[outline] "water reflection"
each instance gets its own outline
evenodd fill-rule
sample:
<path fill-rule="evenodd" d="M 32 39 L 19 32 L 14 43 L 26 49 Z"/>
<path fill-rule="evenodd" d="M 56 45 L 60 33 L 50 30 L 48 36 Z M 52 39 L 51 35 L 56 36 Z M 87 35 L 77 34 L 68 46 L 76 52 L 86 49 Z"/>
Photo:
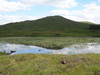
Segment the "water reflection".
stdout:
<path fill-rule="evenodd" d="M 31 46 L 16 44 L 2 43 L 0 43 L 0 51 L 2 52 L 7 51 L 5 52 L 10 53 L 12 51 L 17 51 L 13 53 L 10 54 L 12 55 L 17 54 L 32 53 L 38 54 L 39 53 L 44 53 L 49 54 L 47 53 L 52 54 L 76 54 L 91 53 L 100 53 L 100 44 L 93 42 L 94 43 L 81 44 L 73 45 L 69 47 L 57 50 L 53 49 L 48 49 L 36 46 L 33 46 L 29 45 Z"/>

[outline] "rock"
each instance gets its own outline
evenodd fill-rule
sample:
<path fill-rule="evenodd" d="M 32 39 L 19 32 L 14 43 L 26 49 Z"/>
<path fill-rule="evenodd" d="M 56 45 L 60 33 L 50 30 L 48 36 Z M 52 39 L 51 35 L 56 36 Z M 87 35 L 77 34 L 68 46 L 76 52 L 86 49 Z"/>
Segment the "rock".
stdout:
<path fill-rule="evenodd" d="M 64 61 L 59 62 L 62 64 L 66 64 L 66 61 L 62 60 Z"/>
<path fill-rule="evenodd" d="M 3 52 L 6 53 L 6 51 Z"/>
<path fill-rule="evenodd" d="M 37 51 L 42 51 L 40 49 Z"/>
<path fill-rule="evenodd" d="M 17 52 L 15 51 L 11 51 L 11 53 Z"/>

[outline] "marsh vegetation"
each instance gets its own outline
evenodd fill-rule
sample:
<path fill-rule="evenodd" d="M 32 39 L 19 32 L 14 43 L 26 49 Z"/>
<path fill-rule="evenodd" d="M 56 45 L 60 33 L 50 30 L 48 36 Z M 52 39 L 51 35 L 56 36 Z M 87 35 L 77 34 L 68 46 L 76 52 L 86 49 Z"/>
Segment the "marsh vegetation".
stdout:
<path fill-rule="evenodd" d="M 0 53 L 0 75 L 100 75 L 100 58 L 100 54 L 87 54 L 69 55 L 64 55 L 44 54 L 29 54 L 11 55 L 7 55 Z M 71 45 L 76 44 L 89 43 L 96 42 L 100 43 L 100 39 L 98 38 L 80 37 L 0 37 L 0 43 L 10 43 L 17 44 L 34 45 L 44 47 L 44 48 L 59 49 L 70 46 Z"/>
<path fill-rule="evenodd" d="M 100 43 L 100 39 L 98 38 L 84 37 L 0 37 L 0 43 L 8 43 L 19 44 L 30 45 L 39 46 L 44 48 L 55 49 L 59 49 L 70 46 L 71 45 L 78 44 L 82 44 L 87 43 L 96 42 Z"/>

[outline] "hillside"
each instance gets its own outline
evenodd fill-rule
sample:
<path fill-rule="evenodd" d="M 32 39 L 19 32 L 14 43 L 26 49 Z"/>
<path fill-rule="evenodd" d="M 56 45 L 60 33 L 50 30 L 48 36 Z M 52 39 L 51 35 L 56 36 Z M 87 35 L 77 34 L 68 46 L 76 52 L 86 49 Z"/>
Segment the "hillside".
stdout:
<path fill-rule="evenodd" d="M 95 23 L 87 21 L 81 21 L 81 23 L 91 24 L 95 24 Z"/>
<path fill-rule="evenodd" d="M 88 29 L 91 24 L 87 24 L 79 22 L 76 22 L 65 18 L 60 16 L 47 16 L 49 17 L 45 17 L 37 20 L 27 21 L 12 23 L 11 23 L 4 25 L 0 26 L 0 36 L 91 36 L 89 31 L 89 29 Z M 87 32 L 88 32 L 89 32 L 88 34 Z"/>

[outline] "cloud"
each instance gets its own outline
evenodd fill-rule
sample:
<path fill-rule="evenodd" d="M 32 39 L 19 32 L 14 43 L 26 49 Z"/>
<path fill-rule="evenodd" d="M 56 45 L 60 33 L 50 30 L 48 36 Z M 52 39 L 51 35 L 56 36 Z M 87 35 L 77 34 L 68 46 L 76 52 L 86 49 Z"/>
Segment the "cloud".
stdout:
<path fill-rule="evenodd" d="M 12 22 L 18 22 L 28 20 L 34 20 L 40 18 L 42 16 L 34 17 L 36 16 L 24 15 L 0 15 L 0 25 L 1 25 Z"/>
<path fill-rule="evenodd" d="M 89 4 L 83 5 L 83 9 L 79 10 L 72 10 L 74 11 L 67 10 L 54 10 L 50 12 L 54 15 L 61 15 L 67 18 L 77 21 L 90 21 L 96 23 L 100 23 L 100 6 L 96 5 L 96 3 L 93 3 Z"/>
<path fill-rule="evenodd" d="M 36 5 L 42 5 L 51 6 L 59 8 L 59 10 L 52 10 L 50 14 L 49 12 L 50 15 L 52 13 L 54 15 L 61 15 L 69 19 L 71 19 L 77 21 L 90 21 L 96 23 L 100 23 L 100 5 L 95 4 L 97 3 L 92 3 L 83 5 L 83 8 L 78 10 L 77 8 L 73 10 L 69 10 L 65 8 L 69 8 L 77 6 L 78 3 L 76 1 L 78 0 L 9 0 L 11 1 L 5 0 L 0 0 L 0 12 L 10 12 L 20 10 L 27 10 L 27 9 Z M 36 19 L 44 16 L 37 17 L 39 16 L 36 17 L 27 15 L 26 16 L 24 15 L 2 15 L 4 14 L 0 15 L 0 24 L 6 24 L 4 23 L 14 22 L 28 20 L 28 19 L 31 20 Z M 97 1 L 100 2 L 100 0 Z M 63 8 L 65 9 L 62 9 Z"/>
<path fill-rule="evenodd" d="M 65 16 L 70 15 L 70 11 L 68 10 L 53 10 L 50 12 L 54 15 L 56 15 L 56 14 Z"/>
<path fill-rule="evenodd" d="M 7 12 L 19 10 L 24 10 L 28 8 L 29 6 L 19 2 L 15 2 L 4 0 L 0 0 L 0 12 Z"/>
<path fill-rule="evenodd" d="M 60 8 L 68 8 L 72 7 L 77 6 L 77 2 L 74 0 L 17 0 L 13 1 L 13 0 L 12 1 L 4 0 L 0 0 L 0 12 L 9 12 L 19 10 L 24 10 L 28 9 L 28 8 L 33 6 L 36 5 L 43 5 L 52 6 Z"/>
<path fill-rule="evenodd" d="M 74 0 L 17 0 L 24 4 L 33 5 L 45 5 L 52 6 L 60 8 L 68 8 L 72 7 L 77 6 L 77 2 Z"/>

